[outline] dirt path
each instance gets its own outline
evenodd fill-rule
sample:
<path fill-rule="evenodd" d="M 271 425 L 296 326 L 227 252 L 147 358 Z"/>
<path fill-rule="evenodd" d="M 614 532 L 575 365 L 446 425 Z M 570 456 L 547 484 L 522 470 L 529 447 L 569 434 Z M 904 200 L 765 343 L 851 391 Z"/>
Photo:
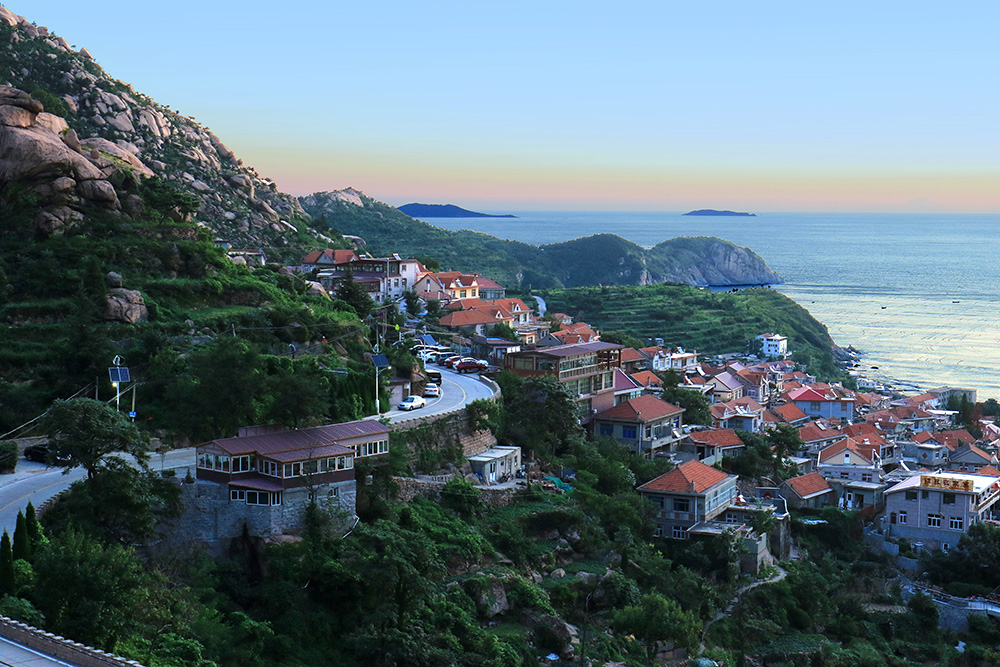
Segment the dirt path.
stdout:
<path fill-rule="evenodd" d="M 729 615 L 741 596 L 746 592 L 761 585 L 778 582 L 784 579 L 787 575 L 787 571 L 775 563 L 778 573 L 770 578 L 753 582 L 739 588 L 724 610 L 718 612 L 716 616 L 705 623 L 702 631 L 698 654 L 699 656 L 703 654 L 705 650 L 705 637 L 711 625 L 717 621 Z"/>

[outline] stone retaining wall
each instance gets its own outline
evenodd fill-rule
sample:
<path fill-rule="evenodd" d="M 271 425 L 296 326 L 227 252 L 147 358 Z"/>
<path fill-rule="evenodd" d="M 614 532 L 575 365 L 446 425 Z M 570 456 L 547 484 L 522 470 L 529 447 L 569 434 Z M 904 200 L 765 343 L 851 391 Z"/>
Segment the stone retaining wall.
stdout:
<path fill-rule="evenodd" d="M 125 659 L 92 647 L 75 642 L 9 618 L 0 616 L 0 636 L 19 645 L 78 667 L 142 667 L 141 663 Z"/>
<path fill-rule="evenodd" d="M 398 486 L 397 498 L 403 502 L 410 502 L 417 497 L 423 497 L 439 501 L 441 491 L 446 482 L 404 477 L 393 477 Z M 494 508 L 506 507 L 514 502 L 520 487 L 499 486 L 495 487 L 476 485 L 477 489 L 481 492 L 483 502 L 488 506 Z"/>

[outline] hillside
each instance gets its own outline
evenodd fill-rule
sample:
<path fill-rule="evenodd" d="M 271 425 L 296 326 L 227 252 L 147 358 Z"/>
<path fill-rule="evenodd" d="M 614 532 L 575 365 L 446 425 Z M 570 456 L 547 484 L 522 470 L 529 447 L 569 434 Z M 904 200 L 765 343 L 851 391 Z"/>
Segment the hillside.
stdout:
<path fill-rule="evenodd" d="M 0 6 L 0 67 L 4 82 L 33 96 L 38 110 L 52 115 L 48 121 L 59 137 L 44 136 L 25 126 L 23 118 L 5 117 L 0 133 L 3 161 L 0 186 L 26 178 L 51 183 L 64 176 L 78 182 L 55 193 L 103 203 L 107 209 L 133 214 L 139 202 L 118 196 L 90 168 L 80 174 L 81 156 L 97 153 L 104 166 L 127 163 L 135 173 L 147 176 L 153 173 L 182 192 L 197 198 L 197 205 L 189 214 L 191 219 L 210 229 L 212 234 L 240 248 L 268 248 L 273 256 L 301 246 L 344 245 L 336 239 L 319 239 L 305 226 L 306 217 L 295 198 L 277 191 L 275 184 L 241 161 L 214 133 L 191 118 L 170 109 L 104 72 L 85 47 L 76 52 L 61 38 Z M 43 209 L 51 213 L 46 226 L 70 224 L 78 216 L 67 211 L 51 192 L 41 193 Z"/>
<path fill-rule="evenodd" d="M 825 327 L 794 301 L 771 289 L 749 289 L 736 292 L 715 293 L 681 284 L 659 284 L 647 286 L 584 288 L 541 292 L 550 311 L 567 313 L 576 319 L 586 321 L 604 331 L 620 331 L 641 339 L 662 337 L 666 345 L 695 349 L 702 353 L 713 354 L 747 351 L 750 341 L 761 333 L 776 332 L 787 336 L 796 359 L 822 375 L 832 377 L 838 374 L 831 352 L 834 343 Z"/>
<path fill-rule="evenodd" d="M 756 253 L 723 240 L 709 237 L 684 237 L 666 241 L 648 250 L 616 235 L 604 234 L 541 246 L 500 239 L 479 232 L 446 230 L 409 217 L 397 209 L 372 199 L 353 189 L 318 193 L 299 198 L 303 209 L 314 217 L 316 228 L 334 233 L 361 237 L 370 251 L 377 254 L 398 253 L 418 257 L 438 257 L 443 270 L 476 271 L 499 281 L 512 289 L 571 287 L 594 285 L 638 285 L 668 281 L 695 284 L 747 284 L 778 283 L 783 281 Z"/>

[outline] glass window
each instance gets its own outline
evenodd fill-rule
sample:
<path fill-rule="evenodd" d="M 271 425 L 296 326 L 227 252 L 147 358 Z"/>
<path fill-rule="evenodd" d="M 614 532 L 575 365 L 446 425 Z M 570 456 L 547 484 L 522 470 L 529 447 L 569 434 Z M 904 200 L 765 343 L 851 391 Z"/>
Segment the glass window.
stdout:
<path fill-rule="evenodd" d="M 956 497 L 954 493 L 943 493 L 942 500 L 942 504 L 949 504 L 953 505 L 956 501 Z"/>
<path fill-rule="evenodd" d="M 690 500 L 686 498 L 675 498 L 673 501 L 673 508 L 675 512 L 690 512 Z"/>
<path fill-rule="evenodd" d="M 622 425 L 622 437 L 625 439 L 635 439 L 637 432 L 636 426 L 632 425 Z"/>
<path fill-rule="evenodd" d="M 942 515 L 936 514 L 928 514 L 927 519 L 927 527 L 941 527 L 942 521 Z"/>
<path fill-rule="evenodd" d="M 907 511 L 902 511 L 898 512 L 898 519 L 897 519 L 899 524 L 906 524 L 907 522 Z"/>
<path fill-rule="evenodd" d="M 949 528 L 953 530 L 963 530 L 964 521 L 962 517 L 949 517 Z"/>
<path fill-rule="evenodd" d="M 676 539 L 687 539 L 687 531 L 684 527 L 680 526 L 672 526 L 672 537 Z"/>
<path fill-rule="evenodd" d="M 613 424 L 605 423 L 601 423 L 599 427 L 599 432 L 601 436 L 609 437 L 613 435 Z"/>

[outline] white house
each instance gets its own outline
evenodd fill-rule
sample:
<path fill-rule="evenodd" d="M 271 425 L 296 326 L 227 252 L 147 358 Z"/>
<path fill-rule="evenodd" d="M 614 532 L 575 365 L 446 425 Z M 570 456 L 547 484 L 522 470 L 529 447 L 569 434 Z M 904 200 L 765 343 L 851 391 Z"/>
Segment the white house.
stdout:
<path fill-rule="evenodd" d="M 787 337 L 777 334 L 769 333 L 757 336 L 756 339 L 762 341 L 762 352 L 765 357 L 784 357 L 788 355 Z"/>

